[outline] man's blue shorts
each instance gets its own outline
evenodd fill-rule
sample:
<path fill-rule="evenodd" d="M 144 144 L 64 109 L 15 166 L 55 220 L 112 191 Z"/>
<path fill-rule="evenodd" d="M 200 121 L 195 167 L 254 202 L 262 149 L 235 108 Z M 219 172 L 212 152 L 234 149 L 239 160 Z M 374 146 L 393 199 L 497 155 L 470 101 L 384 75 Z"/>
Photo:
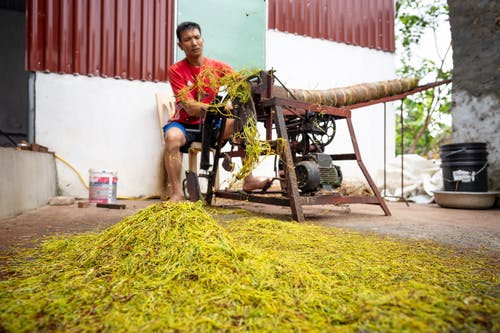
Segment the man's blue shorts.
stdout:
<path fill-rule="evenodd" d="M 189 148 L 193 142 L 197 141 L 201 142 L 202 138 L 201 130 L 199 125 L 191 125 L 179 123 L 174 121 L 175 122 L 170 122 L 163 127 L 163 132 L 164 136 L 169 129 L 175 127 L 182 131 L 186 139 L 186 144 L 181 147 L 180 151 L 184 153 L 189 153 Z"/>

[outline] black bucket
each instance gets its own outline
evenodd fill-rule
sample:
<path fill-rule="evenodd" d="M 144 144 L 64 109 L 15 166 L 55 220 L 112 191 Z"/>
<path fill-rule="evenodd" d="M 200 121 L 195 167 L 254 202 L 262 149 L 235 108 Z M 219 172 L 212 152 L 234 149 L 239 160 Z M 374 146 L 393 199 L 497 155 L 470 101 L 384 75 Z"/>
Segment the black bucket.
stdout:
<path fill-rule="evenodd" d="M 488 164 L 487 159 L 488 154 L 486 146 L 486 143 L 476 142 L 472 143 L 463 143 L 449 144 L 440 146 L 440 152 L 442 164 L 441 165 L 443 177 L 444 191 L 470 192 L 488 192 L 487 175 L 487 168 Z"/>

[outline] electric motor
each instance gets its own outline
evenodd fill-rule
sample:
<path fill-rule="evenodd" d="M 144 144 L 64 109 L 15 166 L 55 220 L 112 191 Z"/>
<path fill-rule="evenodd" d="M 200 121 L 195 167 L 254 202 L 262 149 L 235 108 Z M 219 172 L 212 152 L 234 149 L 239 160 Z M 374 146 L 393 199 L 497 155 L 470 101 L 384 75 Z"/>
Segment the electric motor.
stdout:
<path fill-rule="evenodd" d="M 339 166 L 334 165 L 330 155 L 321 153 L 307 155 L 307 159 L 297 162 L 295 169 L 298 186 L 302 193 L 308 193 L 321 190 L 330 191 L 340 186 L 342 181 L 342 174 Z"/>

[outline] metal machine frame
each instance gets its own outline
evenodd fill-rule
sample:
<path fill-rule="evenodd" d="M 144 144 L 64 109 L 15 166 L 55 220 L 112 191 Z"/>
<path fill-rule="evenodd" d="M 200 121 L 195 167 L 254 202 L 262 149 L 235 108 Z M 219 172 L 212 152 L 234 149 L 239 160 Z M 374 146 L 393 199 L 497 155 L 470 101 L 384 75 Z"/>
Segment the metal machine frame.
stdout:
<path fill-rule="evenodd" d="M 386 216 L 390 216 L 391 212 L 371 177 L 362 160 L 351 118 L 351 109 L 369 105 L 402 99 L 410 94 L 434 87 L 436 84 L 418 87 L 406 93 L 377 100 L 344 107 L 337 107 L 321 106 L 287 98 L 272 96 L 272 88 L 274 84 L 272 72 L 261 72 L 258 85 L 252 86 L 252 97 L 256 112 L 257 122 L 263 122 L 266 130 L 266 138 L 275 148 L 277 144 L 276 140 L 271 140 L 272 136 L 273 124 L 278 138 L 283 138 L 284 146 L 280 151 L 280 156 L 284 166 L 284 180 L 286 191 L 276 196 L 276 192 L 248 193 L 242 191 L 214 190 L 215 178 L 220 160 L 224 154 L 233 157 L 243 157 L 243 151 L 239 150 L 228 152 L 220 152 L 224 142 L 220 136 L 216 144 L 212 170 L 208 171 L 208 186 L 205 198 L 206 203 L 210 205 L 214 196 L 222 198 L 290 207 L 293 219 L 300 222 L 305 220 L 302 206 L 307 205 L 345 204 L 355 203 L 375 204 L 380 206 Z M 345 196 L 337 192 L 323 193 L 312 195 L 301 195 L 299 191 L 295 169 L 285 119 L 289 116 L 300 116 L 310 112 L 331 115 L 336 120 L 345 120 L 347 125 L 354 153 L 348 154 L 336 154 L 330 155 L 333 161 L 346 160 L 355 160 L 374 194 L 373 196 Z M 225 126 L 225 118 L 221 116 L 221 134 Z"/>

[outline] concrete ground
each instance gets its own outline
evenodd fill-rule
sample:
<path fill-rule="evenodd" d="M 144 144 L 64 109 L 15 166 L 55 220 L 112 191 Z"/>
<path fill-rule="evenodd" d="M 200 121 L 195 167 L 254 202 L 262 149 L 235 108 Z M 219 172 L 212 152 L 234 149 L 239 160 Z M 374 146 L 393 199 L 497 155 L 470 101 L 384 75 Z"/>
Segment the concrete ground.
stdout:
<path fill-rule="evenodd" d="M 457 246 L 464 249 L 481 250 L 500 254 L 500 208 L 481 210 L 452 209 L 442 208 L 435 204 L 421 204 L 398 202 L 387 202 L 393 216 L 385 216 L 378 205 L 355 204 L 339 206 L 329 205 L 303 207 L 307 223 L 315 224 L 414 239 L 426 239 Z M 102 230 L 118 222 L 123 218 L 133 214 L 140 209 L 159 202 L 159 200 L 129 200 L 118 202 L 126 205 L 126 209 L 99 208 L 92 204 L 86 208 L 79 208 L 76 203 L 68 206 L 46 206 L 9 218 L 0 219 L 0 252 L 6 253 L 15 246 L 30 246 L 44 236 Z M 291 221 L 290 208 L 222 199 L 216 199 L 213 205 L 230 209 L 242 209 L 281 220 Z M 228 219 L 232 216 L 221 216 L 220 219 Z"/>
<path fill-rule="evenodd" d="M 413 239 L 424 239 L 457 246 L 461 248 L 480 250 L 479 249 L 500 253 L 500 208 L 496 208 L 484 210 L 474 210 L 442 208 L 436 204 L 418 204 L 410 202 L 387 202 L 392 215 L 386 217 L 379 205 L 355 204 L 340 206 L 308 206 L 304 207 L 305 218 L 308 223 L 341 228 L 364 232 L 375 233 Z M 263 212 L 269 210 L 265 205 L 245 203 L 238 203 L 237 206 L 257 212 Z M 273 215 L 279 212 L 283 217 L 289 217 L 289 208 L 279 207 L 274 209 Z"/>

